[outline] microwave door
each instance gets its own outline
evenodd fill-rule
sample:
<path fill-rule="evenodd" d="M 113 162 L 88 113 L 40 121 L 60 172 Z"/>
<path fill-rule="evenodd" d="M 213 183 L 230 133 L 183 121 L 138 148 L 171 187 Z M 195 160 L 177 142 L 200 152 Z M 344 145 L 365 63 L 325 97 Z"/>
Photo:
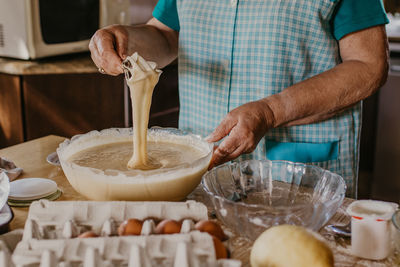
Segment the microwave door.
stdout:
<path fill-rule="evenodd" d="M 29 6 L 26 6 L 26 1 L 16 0 L 0 0 L 0 56 L 16 58 L 23 59 L 29 59 L 29 36 L 27 27 L 28 23 L 26 13 L 27 15 Z"/>

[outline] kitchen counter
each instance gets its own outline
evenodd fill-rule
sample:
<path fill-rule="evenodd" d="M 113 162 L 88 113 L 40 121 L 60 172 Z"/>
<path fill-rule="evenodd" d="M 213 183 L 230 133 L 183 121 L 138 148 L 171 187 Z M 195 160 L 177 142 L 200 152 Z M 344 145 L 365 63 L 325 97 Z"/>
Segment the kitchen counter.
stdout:
<path fill-rule="evenodd" d="M 86 198 L 77 193 L 70 185 L 65 177 L 61 168 L 51 165 L 46 162 L 47 155 L 55 151 L 58 146 L 65 138 L 63 137 L 51 135 L 0 150 L 0 156 L 5 157 L 15 162 L 16 165 L 24 169 L 23 175 L 18 178 L 39 177 L 53 179 L 64 193 L 58 200 L 70 201 L 75 200 L 86 200 Z M 348 255 L 350 240 L 336 235 L 323 228 L 320 232 L 327 240 L 329 245 L 333 251 L 335 258 L 335 267 L 349 266 L 366 267 L 400 266 L 400 254 L 398 251 L 384 261 L 373 261 L 365 260 Z M 231 253 L 231 257 L 242 261 L 244 267 L 249 266 L 249 259 L 252 243 L 231 230 L 225 227 L 224 230 L 230 237 L 226 244 Z M 28 212 L 28 208 L 12 208 L 15 216 L 10 225 L 11 229 L 23 228 Z M 349 219 L 345 212 L 345 208 L 354 200 L 346 198 L 343 204 L 328 224 L 346 224 Z M 211 205 L 207 200 L 206 194 L 199 186 L 187 198 L 202 202 L 207 205 L 210 212 L 212 209 Z"/>
<path fill-rule="evenodd" d="M 12 75 L 28 75 L 61 74 L 72 74 L 95 73 L 99 72 L 96 67 L 88 54 L 88 53 L 82 53 L 78 54 L 54 57 L 43 59 L 27 61 L 28 60 L 22 60 L 7 58 L 0 58 L 0 73 Z"/>

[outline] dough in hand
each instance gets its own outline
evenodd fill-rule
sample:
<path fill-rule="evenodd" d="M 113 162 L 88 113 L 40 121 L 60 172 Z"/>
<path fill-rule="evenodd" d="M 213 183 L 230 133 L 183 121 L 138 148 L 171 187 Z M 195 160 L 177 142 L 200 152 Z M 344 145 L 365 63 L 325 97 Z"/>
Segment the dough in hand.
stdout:
<path fill-rule="evenodd" d="M 269 228 L 259 236 L 252 247 L 250 259 L 252 267 L 334 267 L 334 261 L 332 252 L 319 235 L 299 226 L 287 225 L 282 225 Z"/>

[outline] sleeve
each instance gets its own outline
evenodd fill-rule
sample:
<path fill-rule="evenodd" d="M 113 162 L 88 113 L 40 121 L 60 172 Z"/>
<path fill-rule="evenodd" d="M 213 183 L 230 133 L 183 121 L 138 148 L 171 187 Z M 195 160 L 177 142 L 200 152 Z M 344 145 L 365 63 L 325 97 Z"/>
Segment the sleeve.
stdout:
<path fill-rule="evenodd" d="M 341 0 L 338 4 L 336 8 L 331 21 L 332 27 L 332 33 L 336 40 L 340 40 L 344 36 L 350 33 L 371 27 L 379 25 L 387 24 L 389 22 L 383 5 L 382 0 Z"/>
<path fill-rule="evenodd" d="M 156 6 L 153 11 L 153 17 L 174 30 L 178 31 L 180 30 L 179 19 L 177 11 L 176 0 L 159 0 Z"/>

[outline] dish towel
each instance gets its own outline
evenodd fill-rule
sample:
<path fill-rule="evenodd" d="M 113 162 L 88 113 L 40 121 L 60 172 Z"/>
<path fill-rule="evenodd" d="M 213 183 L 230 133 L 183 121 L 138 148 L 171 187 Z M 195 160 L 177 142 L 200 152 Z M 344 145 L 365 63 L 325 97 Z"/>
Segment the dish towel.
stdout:
<path fill-rule="evenodd" d="M 8 176 L 10 181 L 12 181 L 20 175 L 23 171 L 23 169 L 18 167 L 14 164 L 15 163 L 4 158 L 0 157 L 0 174 L 4 172 Z"/>

